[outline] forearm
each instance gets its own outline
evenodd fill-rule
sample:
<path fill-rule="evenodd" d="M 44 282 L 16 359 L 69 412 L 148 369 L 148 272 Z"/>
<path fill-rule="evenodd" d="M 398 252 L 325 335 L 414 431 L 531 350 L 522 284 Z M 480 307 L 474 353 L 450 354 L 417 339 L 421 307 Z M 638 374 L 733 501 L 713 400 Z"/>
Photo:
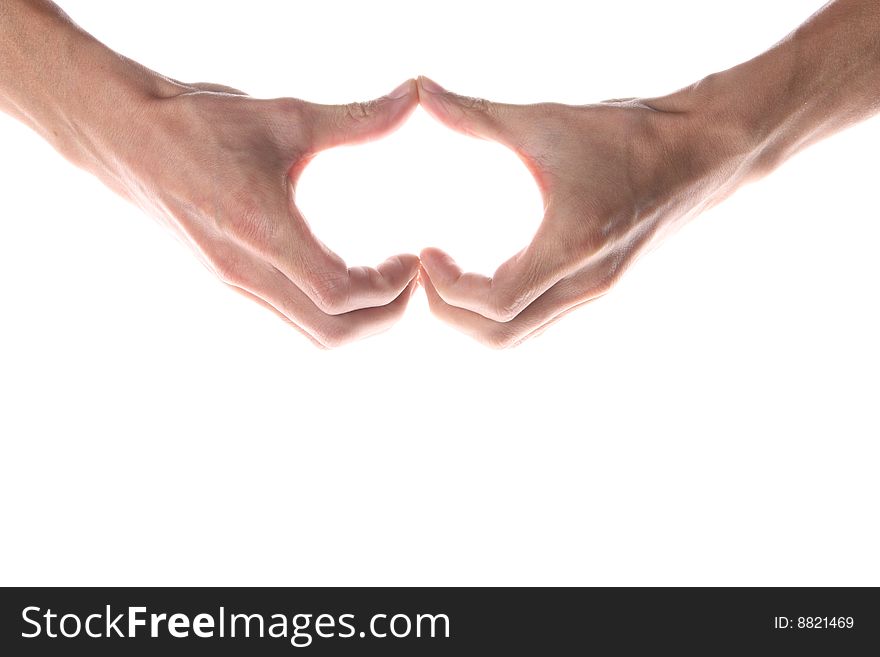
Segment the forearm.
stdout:
<path fill-rule="evenodd" d="M 112 51 L 75 25 L 54 3 L 42 0 L 6 0 L 0 6 L 0 109 L 33 128 L 63 154 L 81 166 L 106 168 L 103 152 L 125 122 L 135 119 L 142 100 L 161 93 L 173 83 Z"/>
<path fill-rule="evenodd" d="M 829 3 L 800 27 L 769 51 L 737 67 L 708 78 L 705 84 L 714 112 L 737 125 L 751 153 L 748 174 L 756 176 L 764 174 L 806 146 L 880 112 L 880 4 L 875 0 L 837 0 Z"/>

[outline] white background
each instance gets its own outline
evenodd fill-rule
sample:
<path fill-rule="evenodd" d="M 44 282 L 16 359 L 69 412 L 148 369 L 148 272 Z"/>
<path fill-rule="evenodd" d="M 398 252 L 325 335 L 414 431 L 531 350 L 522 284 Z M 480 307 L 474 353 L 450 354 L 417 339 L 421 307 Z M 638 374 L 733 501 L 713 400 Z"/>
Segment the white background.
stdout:
<path fill-rule="evenodd" d="M 421 291 L 401 324 L 382 336 L 330 353 L 319 352 L 273 315 L 222 287 L 164 230 L 55 154 L 31 132 L 0 116 L 2 324 L 0 328 L 0 581 L 4 584 L 315 584 L 879 585 L 878 315 L 877 121 L 868 122 L 811 149 L 703 216 L 635 266 L 616 290 L 517 350 L 492 353 L 430 317 Z M 579 103 L 624 96 L 663 94 L 757 54 L 809 16 L 819 1 L 714 3 L 670 1 L 500 3 L 274 2 L 163 1 L 112 3 L 67 0 L 61 4 L 81 24 L 112 47 L 175 79 L 227 83 L 259 96 L 292 95 L 326 103 L 380 96 L 409 76 L 424 74 L 459 92 L 513 102 L 548 100 Z M 391 253 L 437 244 L 484 273 L 522 246 L 539 221 L 538 192 L 519 160 L 499 147 L 452 134 L 418 111 L 407 125 L 383 142 L 320 155 L 300 184 L 303 207 L 319 234 L 354 264 L 373 264 Z"/>

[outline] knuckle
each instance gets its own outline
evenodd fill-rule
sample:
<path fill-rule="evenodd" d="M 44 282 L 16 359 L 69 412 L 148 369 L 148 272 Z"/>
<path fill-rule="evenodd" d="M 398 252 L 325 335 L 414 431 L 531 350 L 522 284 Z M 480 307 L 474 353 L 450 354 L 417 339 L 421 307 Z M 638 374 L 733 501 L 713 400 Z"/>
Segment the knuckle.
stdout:
<path fill-rule="evenodd" d="M 510 348 L 517 344 L 519 337 L 518 332 L 502 324 L 501 326 L 495 327 L 484 335 L 482 339 L 483 344 L 494 350 L 505 350 Z"/>
<path fill-rule="evenodd" d="M 601 278 L 593 287 L 591 291 L 591 297 L 596 298 L 602 297 L 609 293 L 617 283 L 620 277 L 620 273 L 613 273 Z"/>
<path fill-rule="evenodd" d="M 303 136 L 307 134 L 308 128 L 314 120 L 307 102 L 294 98 L 280 98 L 268 101 L 267 122 L 275 137 L 276 143 L 290 145 L 301 144 Z"/>
<path fill-rule="evenodd" d="M 488 113 L 492 113 L 492 104 L 484 98 L 466 96 L 461 98 L 461 102 L 463 106 L 471 110 Z"/>
<path fill-rule="evenodd" d="M 493 104 L 482 98 L 466 96 L 457 96 L 455 102 L 446 104 L 450 111 L 450 117 L 453 124 L 457 129 L 466 133 L 473 133 L 473 123 L 493 123 L 495 119 L 495 110 Z"/>
<path fill-rule="evenodd" d="M 618 250 L 613 253 L 605 264 L 600 275 L 593 287 L 593 294 L 597 297 L 603 296 L 609 292 L 619 282 L 627 268 L 633 256 L 624 250 Z"/>
<path fill-rule="evenodd" d="M 340 322 L 333 322 L 320 327 L 316 332 L 316 338 L 326 349 L 336 349 L 352 341 L 353 337 L 353 332 L 351 328 L 348 324 Z"/>
<path fill-rule="evenodd" d="M 344 118 L 350 123 L 357 124 L 369 119 L 375 111 L 376 101 L 362 101 L 349 103 L 344 106 Z"/>
<path fill-rule="evenodd" d="M 340 314 L 346 311 L 349 298 L 347 281 L 345 277 L 336 272 L 312 272 L 311 277 L 312 298 L 319 309 L 325 313 L 332 315 Z"/>
<path fill-rule="evenodd" d="M 245 282 L 244 269 L 240 259 L 230 254 L 221 253 L 208 258 L 216 276 L 225 284 L 237 287 L 241 287 Z"/>
<path fill-rule="evenodd" d="M 275 109 L 291 119 L 297 119 L 301 118 L 306 108 L 305 102 L 301 99 L 285 97 L 287 98 L 279 98 L 272 101 Z"/>
<path fill-rule="evenodd" d="M 492 317 L 495 321 L 505 323 L 510 321 L 517 317 L 527 304 L 527 298 L 523 295 L 510 292 L 504 292 L 496 297 L 492 305 L 491 311 Z"/>

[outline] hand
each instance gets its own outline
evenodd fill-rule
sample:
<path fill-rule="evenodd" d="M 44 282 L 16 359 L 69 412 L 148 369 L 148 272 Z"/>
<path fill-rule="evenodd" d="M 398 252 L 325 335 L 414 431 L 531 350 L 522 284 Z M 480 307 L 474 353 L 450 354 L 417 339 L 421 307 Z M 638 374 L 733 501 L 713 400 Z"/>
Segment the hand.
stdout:
<path fill-rule="evenodd" d="M 387 96 L 369 102 L 338 106 L 321 105 L 294 99 L 256 100 L 238 91 L 217 85 L 169 83 L 160 95 L 137 104 L 135 120 L 127 110 L 127 125 L 116 125 L 99 143 L 98 174 L 109 184 L 174 230 L 222 281 L 277 312 L 321 347 L 332 347 L 384 330 L 400 318 L 417 283 L 418 259 L 414 254 L 391 257 L 376 268 L 347 267 L 342 259 L 319 241 L 294 203 L 294 188 L 299 174 L 318 151 L 342 144 L 358 143 L 384 136 L 398 127 L 418 104 L 415 84 L 411 79 Z"/>
<path fill-rule="evenodd" d="M 749 142 L 743 132 L 708 112 L 705 88 L 694 87 L 664 98 L 648 100 L 629 99 L 584 106 L 554 104 L 510 105 L 452 94 L 427 78 L 418 78 L 420 103 L 435 119 L 464 134 L 496 141 L 514 150 L 532 172 L 543 196 L 545 214 L 532 242 L 500 266 L 491 277 L 462 272 L 450 255 L 432 247 L 421 252 L 421 279 L 434 314 L 489 346 L 500 348 L 516 345 L 540 332 L 572 310 L 605 294 L 639 255 L 680 223 L 727 196 L 745 177 Z"/>

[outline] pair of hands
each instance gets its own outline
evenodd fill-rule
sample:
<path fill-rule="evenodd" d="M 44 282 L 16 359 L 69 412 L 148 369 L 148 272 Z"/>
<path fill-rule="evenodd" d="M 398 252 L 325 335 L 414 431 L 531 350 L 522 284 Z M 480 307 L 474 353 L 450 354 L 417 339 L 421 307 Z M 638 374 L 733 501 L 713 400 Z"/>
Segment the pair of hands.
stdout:
<path fill-rule="evenodd" d="M 606 293 L 637 256 L 669 229 L 726 194 L 741 159 L 735 134 L 705 140 L 707 122 L 694 89 L 653 100 L 616 100 L 588 106 L 503 104 L 452 94 L 426 78 L 407 81 L 388 95 L 362 104 L 324 105 L 293 99 L 260 100 L 221 85 L 175 83 L 166 92 L 143 101 L 137 109 L 138 120 L 126 128 L 124 153 L 116 154 L 125 166 L 104 168 L 104 181 L 174 230 L 221 280 L 276 312 L 320 347 L 334 347 L 384 330 L 400 319 L 417 285 L 424 286 L 433 314 L 496 349 L 511 346 L 539 333 L 569 311 Z M 491 278 L 461 271 L 450 256 L 437 249 L 393 256 L 376 267 L 351 267 L 317 238 L 296 206 L 295 187 L 301 172 L 319 151 L 343 144 L 355 144 L 385 136 L 400 126 L 418 104 L 444 125 L 466 134 L 496 141 L 514 150 L 533 174 L 544 198 L 545 216 L 532 242 L 499 267 Z"/>

